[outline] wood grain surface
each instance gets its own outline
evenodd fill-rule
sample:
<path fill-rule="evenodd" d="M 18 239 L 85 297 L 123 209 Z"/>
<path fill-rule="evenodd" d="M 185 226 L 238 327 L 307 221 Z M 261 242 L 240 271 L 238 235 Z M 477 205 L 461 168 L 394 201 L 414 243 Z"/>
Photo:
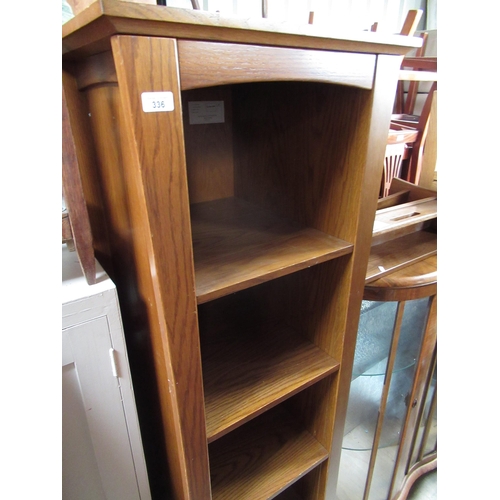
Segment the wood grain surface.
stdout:
<path fill-rule="evenodd" d="M 367 89 L 372 87 L 376 59 L 374 54 L 357 54 L 277 47 L 179 40 L 179 57 L 181 72 L 181 88 L 186 89 L 236 83 L 264 81 L 312 81 L 350 85 Z"/>
<path fill-rule="evenodd" d="M 365 300 L 381 300 L 385 301 L 394 300 L 413 300 L 437 293 L 437 255 L 433 255 L 393 273 L 383 277 L 370 283 L 365 287 L 364 296 Z"/>
<path fill-rule="evenodd" d="M 233 128 L 232 113 L 232 86 L 219 86 L 186 91 L 182 92 L 182 101 L 184 121 L 184 133 L 186 148 L 186 158 L 190 204 L 234 196 Z M 190 103 L 198 103 L 201 102 L 223 102 L 224 114 L 222 123 L 203 123 L 191 124 L 191 120 L 189 107 Z"/>
<path fill-rule="evenodd" d="M 197 299 L 199 304 L 237 291 L 352 252 L 352 245 L 316 230 L 295 225 L 257 206 L 235 198 L 228 198 L 220 200 L 193 205 L 191 209 Z"/>
<path fill-rule="evenodd" d="M 92 4 L 79 15 L 65 23 L 62 28 L 63 40 L 63 53 L 73 58 L 85 54 L 89 55 L 109 50 L 109 37 L 116 34 L 169 37 L 200 40 L 215 40 L 229 42 L 324 49 L 331 50 L 366 53 L 406 54 L 413 48 L 422 46 L 422 38 L 362 31 L 332 33 L 329 28 L 316 25 L 285 23 L 268 19 L 224 17 L 217 12 L 164 7 L 112 0 L 101 0 Z"/>
<path fill-rule="evenodd" d="M 308 432 L 300 428 L 295 418 L 285 412 L 278 406 L 227 436 L 210 444 L 211 480 L 214 500 L 230 500 L 246 498 L 256 500 L 273 498 L 277 494 L 327 458 L 328 453 Z"/>
<path fill-rule="evenodd" d="M 436 197 L 432 197 L 405 203 L 391 207 L 378 210 L 374 221 L 372 245 L 376 245 L 385 241 L 407 234 L 427 225 L 432 225 L 431 222 L 435 221 L 437 213 L 437 201 Z"/>
<path fill-rule="evenodd" d="M 372 247 L 366 275 L 366 283 L 373 281 L 402 268 L 413 264 L 428 257 L 437 253 L 437 236 L 435 232 L 427 231 L 418 231 Z"/>
<path fill-rule="evenodd" d="M 63 88 L 62 97 L 62 130 L 63 134 L 62 149 L 62 176 L 63 192 L 69 216 L 70 232 L 70 237 L 73 241 L 83 273 L 89 286 L 96 283 L 96 269 L 92 231 L 83 189 L 78 163 L 78 156 L 66 96 Z"/>
<path fill-rule="evenodd" d="M 266 329 L 254 330 L 247 332 L 235 332 L 231 338 L 226 337 L 202 345 L 202 355 L 208 442 L 213 441 L 238 426 L 326 376 L 339 368 L 339 363 L 311 343 L 301 337 L 289 327 L 281 325 L 274 325 Z M 246 325 L 242 325 L 240 329 L 244 330 Z"/>
<path fill-rule="evenodd" d="M 284 493 L 290 484 L 302 498 L 322 498 L 330 465 L 335 479 L 359 312 L 392 103 L 402 55 L 422 40 L 371 33 L 337 36 L 307 25 L 299 29 L 259 20 L 230 20 L 214 14 L 107 0 L 95 3 L 63 27 L 63 58 L 67 69 L 76 64 L 73 83 L 84 91 L 88 109 L 79 119 L 90 121 L 97 161 L 84 169 L 98 172 L 94 184 L 103 187 L 103 208 L 127 334 L 131 342 L 135 372 L 152 484 L 169 476 L 173 498 L 187 500 L 270 498 Z M 177 45 L 184 40 L 205 41 L 212 52 L 222 48 L 222 61 L 233 64 L 225 43 L 245 44 L 253 49 L 237 48 L 244 71 L 217 68 L 216 60 L 201 60 L 206 76 L 193 66 L 193 55 L 178 58 Z M 222 100 L 228 113 L 225 123 L 212 127 L 189 127 L 184 107 L 190 98 Z M 175 108 L 169 113 L 146 113 L 141 107 L 142 92 L 171 91 Z M 238 82 L 224 88 L 181 90 L 182 84 L 198 86 L 197 78 L 207 78 L 205 84 Z M 234 310 L 234 321 L 225 317 L 228 309 L 218 303 L 234 297 L 236 302 L 258 299 Z M 259 79 L 323 79 L 329 82 L 279 81 L 255 82 Z M 256 333 L 237 327 L 255 316 Z M 339 73 L 326 62 L 335 60 L 343 69 Z M 210 437 L 206 427 L 223 423 Z M 347 69 L 354 60 L 360 68 Z M 322 69 L 310 64 L 310 56 Z"/>
<path fill-rule="evenodd" d="M 156 443 L 150 445 L 158 447 L 158 436 L 165 436 L 160 442 L 168 457 L 168 464 L 160 463 L 158 474 L 169 475 L 173 485 L 175 499 L 204 500 L 210 498 L 208 455 L 206 440 L 201 366 L 194 282 L 188 195 L 183 134 L 180 91 L 178 84 L 176 45 L 175 39 L 119 36 L 112 39 L 113 52 L 117 73 L 122 115 L 121 140 L 122 162 L 109 166 L 116 180 L 119 176 L 118 170 L 123 171 L 123 193 L 112 204 L 114 212 L 128 211 L 128 224 L 123 229 L 123 241 L 116 239 L 115 244 L 125 247 L 117 252 L 131 251 L 131 262 L 122 262 L 121 269 L 128 275 L 135 272 L 136 286 L 123 293 L 143 302 L 148 321 L 137 324 L 135 328 L 149 328 L 152 347 L 151 358 L 142 360 L 144 367 L 154 362 L 154 367 L 163 428 L 156 431 Z M 166 88 L 173 93 L 174 111 L 161 113 L 147 113 L 142 110 L 141 96 L 142 92 L 151 92 Z M 137 313 L 131 303 L 129 314 Z M 128 284 L 134 284 L 132 275 Z"/>

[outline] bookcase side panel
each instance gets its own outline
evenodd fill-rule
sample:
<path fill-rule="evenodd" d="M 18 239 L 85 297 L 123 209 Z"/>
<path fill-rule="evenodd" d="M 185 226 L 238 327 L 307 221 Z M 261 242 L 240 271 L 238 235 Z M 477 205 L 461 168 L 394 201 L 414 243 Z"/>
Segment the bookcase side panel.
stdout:
<path fill-rule="evenodd" d="M 147 244 L 142 253 L 136 250 L 136 254 L 147 261 L 151 283 L 149 299 L 155 302 L 158 325 L 152 325 L 152 337 L 157 346 L 154 350 L 155 365 L 159 373 L 157 381 L 162 411 L 167 450 L 175 469 L 171 477 L 176 497 L 196 500 L 210 498 L 210 493 L 199 341 L 194 284 L 194 274 L 182 119 L 176 44 L 175 40 L 144 37 L 117 36 L 111 40 L 124 113 L 130 169 L 134 180 L 142 189 L 137 189 L 137 197 L 141 205 L 144 239 Z M 154 107 L 159 101 L 156 93 L 166 100 L 166 107 L 156 112 Z"/>
<path fill-rule="evenodd" d="M 378 55 L 373 91 L 368 95 L 363 114 L 362 127 L 355 131 L 367 146 L 363 161 L 358 167 L 359 175 L 359 198 L 351 214 L 353 220 L 357 221 L 354 241 L 355 245 L 351 263 L 352 273 L 349 292 L 345 297 L 347 301 L 345 334 L 342 352 L 338 391 L 336 402 L 333 439 L 329 461 L 323 466 L 325 470 L 326 497 L 335 493 L 343 434 L 352 369 L 359 316 L 370 249 L 377 201 L 391 115 L 396 89 L 397 77 L 401 63 L 402 56 Z M 326 483 L 327 471 L 329 481 Z"/>
<path fill-rule="evenodd" d="M 84 92 L 96 155 L 94 182 L 102 188 L 102 215 L 106 220 L 113 269 L 123 313 L 123 318 L 152 491 L 161 497 L 168 496 L 171 487 L 175 498 L 192 499 L 207 499 L 211 498 L 206 437 L 191 242 L 180 93 L 178 84 L 177 61 L 174 40 L 142 37 L 116 37 L 112 42 L 116 75 L 88 86 Z M 171 93 L 174 108 L 169 112 L 151 113 L 142 108 L 141 93 L 158 91 Z M 98 65 L 100 57 L 93 64 Z"/>

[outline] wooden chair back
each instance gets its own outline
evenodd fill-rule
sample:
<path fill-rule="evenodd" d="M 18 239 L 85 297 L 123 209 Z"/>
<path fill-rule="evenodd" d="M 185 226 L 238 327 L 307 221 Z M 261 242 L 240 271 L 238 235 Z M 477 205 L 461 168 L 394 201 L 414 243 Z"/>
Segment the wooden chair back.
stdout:
<path fill-rule="evenodd" d="M 406 168 L 395 177 L 400 177 L 415 184 L 419 184 L 422 168 L 424 148 L 426 143 L 428 132 L 433 101 L 435 97 L 437 89 L 437 81 L 433 81 L 421 112 L 416 123 L 405 120 L 408 115 L 403 115 L 402 119 L 398 119 L 398 115 L 394 116 L 391 122 L 391 130 L 398 129 L 403 131 L 402 138 L 411 149 Z"/>
<path fill-rule="evenodd" d="M 413 114 L 419 87 L 419 81 L 410 81 L 408 85 L 408 89 L 405 100 L 405 88 L 404 81 L 399 81 L 398 83 L 395 103 L 393 111 L 396 114 Z M 422 46 L 416 51 L 415 57 L 417 58 L 424 57 L 425 53 L 428 35 L 427 33 L 421 33 L 420 36 L 423 40 Z M 405 66 L 405 68 L 412 69 L 417 69 L 412 66 Z"/>

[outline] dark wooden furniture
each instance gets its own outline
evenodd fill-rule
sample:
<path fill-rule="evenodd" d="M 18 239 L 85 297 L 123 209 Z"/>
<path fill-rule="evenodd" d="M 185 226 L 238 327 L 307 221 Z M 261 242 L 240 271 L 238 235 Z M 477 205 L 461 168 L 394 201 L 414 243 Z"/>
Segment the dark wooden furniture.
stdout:
<path fill-rule="evenodd" d="M 185 499 L 324 498 L 325 482 L 335 485 L 355 338 L 388 128 L 402 55 L 420 43 L 419 39 L 360 32 L 349 38 L 337 38 L 308 25 L 293 29 L 261 19 L 240 21 L 205 12 L 105 0 L 95 3 L 63 26 L 63 86 L 91 225 L 96 256 L 117 284 L 153 498 Z"/>
<path fill-rule="evenodd" d="M 371 498 L 386 498 L 390 500 L 402 500 L 406 498 L 413 483 L 422 474 L 437 467 L 437 367 L 437 220 L 436 193 L 395 178 L 388 199 L 381 200 L 375 221 L 373 244 L 368 266 L 354 368 L 341 464 L 338 500 L 359 500 Z"/>
<path fill-rule="evenodd" d="M 62 179 L 63 195 L 66 207 L 62 214 L 62 241 L 67 244 L 69 249 L 76 252 L 84 276 L 89 285 L 96 284 L 96 271 L 92 233 L 76 156 L 76 148 L 70 122 L 68 110 L 64 93 L 62 99 Z"/>
<path fill-rule="evenodd" d="M 402 70 L 400 74 L 400 81 L 408 80 L 413 82 L 422 81 L 429 81 L 433 82 L 425 100 L 423 107 L 419 115 L 393 114 L 391 122 L 384 164 L 384 169 L 380 194 L 382 198 L 387 196 L 393 178 L 397 177 L 425 187 L 430 187 L 436 165 L 437 154 L 436 147 L 436 109 L 435 105 L 437 89 L 437 72 Z M 417 62 L 412 62 L 411 65 L 417 65 Z M 427 158 L 423 155 L 426 150 Z"/>

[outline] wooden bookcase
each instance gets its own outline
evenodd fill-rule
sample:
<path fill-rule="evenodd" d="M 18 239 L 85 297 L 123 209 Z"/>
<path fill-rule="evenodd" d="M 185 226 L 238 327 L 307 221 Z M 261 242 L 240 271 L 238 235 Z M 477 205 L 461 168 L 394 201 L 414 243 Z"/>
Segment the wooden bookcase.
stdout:
<path fill-rule="evenodd" d="M 119 294 L 153 498 L 204 499 L 324 498 L 326 480 L 336 481 L 356 332 L 390 117 L 402 55 L 421 42 L 417 39 L 364 32 L 349 38 L 336 38 L 310 26 L 288 27 L 265 20 L 240 21 L 202 12 L 107 0 L 95 3 L 63 26 L 63 90 L 70 123 L 65 130 L 75 149 L 93 233 L 95 253 L 116 284 Z M 220 112 L 209 117 L 210 105 Z"/>

